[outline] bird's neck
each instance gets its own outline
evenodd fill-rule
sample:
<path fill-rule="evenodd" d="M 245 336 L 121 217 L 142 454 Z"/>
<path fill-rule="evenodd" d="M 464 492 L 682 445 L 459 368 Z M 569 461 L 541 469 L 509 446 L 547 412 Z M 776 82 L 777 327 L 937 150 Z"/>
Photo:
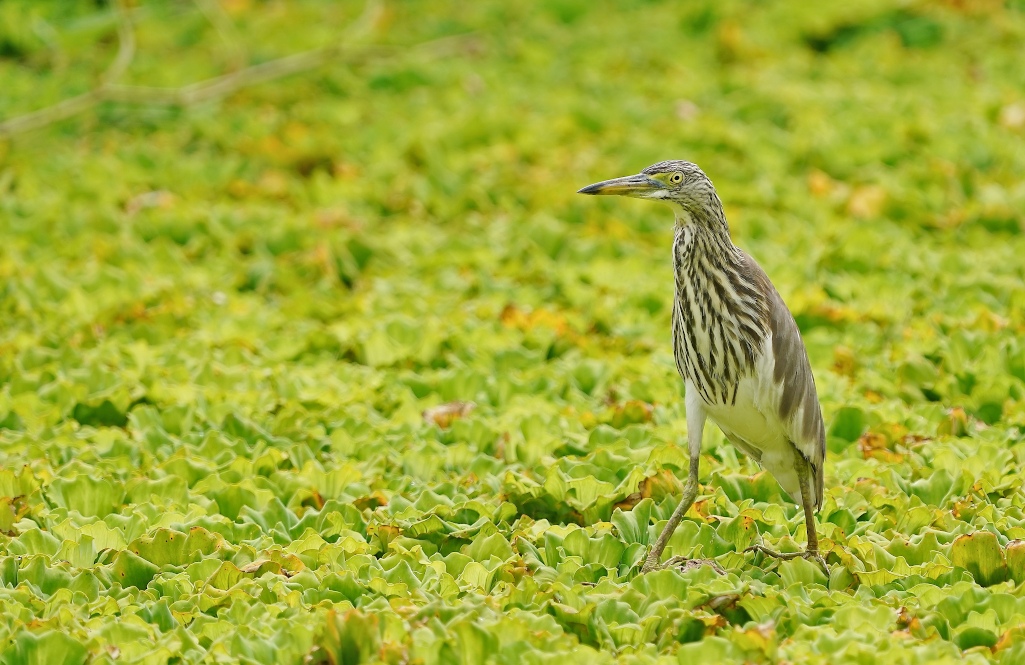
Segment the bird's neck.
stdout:
<path fill-rule="evenodd" d="M 677 224 L 673 249 L 675 292 L 673 320 L 674 346 L 678 371 L 694 385 L 707 403 L 735 403 L 740 379 L 753 369 L 757 353 L 765 338 L 769 313 L 767 292 L 758 282 L 748 257 L 732 243 L 726 230 L 695 223 Z"/>
<path fill-rule="evenodd" d="M 696 227 L 713 234 L 720 243 L 731 244 L 729 227 L 721 201 L 713 189 L 707 192 L 705 196 L 694 196 L 686 198 L 668 200 L 673 208 L 676 220 L 677 229 L 684 227 Z"/>
<path fill-rule="evenodd" d="M 732 242 L 727 221 L 721 207 L 716 197 L 712 206 L 698 208 L 677 204 L 673 206 L 676 217 L 674 247 L 674 261 L 678 272 L 689 266 L 693 267 L 695 259 L 705 264 L 726 269 L 737 269 L 743 260 L 743 254 Z"/>
<path fill-rule="evenodd" d="M 691 299 L 702 293 L 709 306 L 709 313 L 733 312 L 744 309 L 761 312 L 766 304 L 760 291 L 745 288 L 749 271 L 745 254 L 733 244 L 723 219 L 723 226 L 719 227 L 698 223 L 681 224 L 678 219 L 673 248 L 673 256 L 676 293 L 678 298 Z"/>

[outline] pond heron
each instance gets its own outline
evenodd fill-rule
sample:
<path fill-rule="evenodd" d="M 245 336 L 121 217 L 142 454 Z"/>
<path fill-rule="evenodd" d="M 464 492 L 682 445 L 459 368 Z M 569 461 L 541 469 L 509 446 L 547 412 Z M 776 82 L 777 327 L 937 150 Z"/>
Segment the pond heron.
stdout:
<path fill-rule="evenodd" d="M 805 557 L 826 566 L 819 554 L 814 515 L 823 498 L 824 424 L 807 353 L 794 318 L 762 268 L 732 242 L 722 204 L 710 179 L 697 165 L 684 161 L 665 161 L 650 166 L 638 174 L 595 183 L 579 190 L 581 194 L 627 196 L 669 203 L 676 215 L 673 254 L 675 289 L 672 317 L 672 336 L 676 366 L 685 383 L 685 404 L 689 450 L 689 473 L 680 502 L 646 558 L 642 572 L 687 561 L 679 556 L 661 565 L 660 558 L 670 538 L 697 495 L 699 454 L 706 418 L 717 424 L 729 441 L 771 473 L 804 510 L 807 544 L 805 552 L 782 554 L 759 545 L 749 548 L 777 558 Z"/>

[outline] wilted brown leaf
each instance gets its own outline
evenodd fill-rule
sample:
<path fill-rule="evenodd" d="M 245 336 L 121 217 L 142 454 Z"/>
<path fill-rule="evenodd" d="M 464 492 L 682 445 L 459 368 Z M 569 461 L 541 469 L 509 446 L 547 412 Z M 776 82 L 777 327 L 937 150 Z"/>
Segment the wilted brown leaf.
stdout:
<path fill-rule="evenodd" d="M 1002 12 L 1007 4 L 1004 0 L 944 0 L 944 4 L 953 10 L 972 15 L 998 14 Z"/>
<path fill-rule="evenodd" d="M 858 439 L 859 449 L 865 459 L 873 458 L 888 462 L 898 462 L 903 460 L 904 456 L 889 449 L 890 441 L 885 435 L 878 432 L 867 432 Z"/>
<path fill-rule="evenodd" d="M 10 497 L 0 497 L 0 532 L 13 537 L 18 534 L 13 530 L 13 526 L 15 519 L 15 512 L 13 504 L 14 499 Z"/>
<path fill-rule="evenodd" d="M 970 419 L 968 415 L 962 407 L 953 407 L 947 411 L 946 419 L 940 422 L 937 429 L 939 433 L 959 437 L 967 435 L 969 429 Z"/>
<path fill-rule="evenodd" d="M 226 12 L 230 14 L 240 14 L 249 9 L 251 4 L 252 0 L 221 0 L 221 3 Z"/>
<path fill-rule="evenodd" d="M 877 392 L 872 390 L 866 390 L 864 394 L 866 400 L 872 403 L 879 403 L 883 401 L 884 397 Z"/>
<path fill-rule="evenodd" d="M 686 121 L 690 121 L 696 118 L 700 113 L 700 108 L 692 101 L 684 99 L 677 102 L 675 108 L 677 117 L 681 120 Z"/>
<path fill-rule="evenodd" d="M 164 190 L 156 190 L 139 194 L 133 197 L 126 202 L 124 208 L 126 213 L 131 216 L 144 209 L 159 208 L 164 209 L 172 207 L 176 201 L 175 195 L 168 191 Z"/>
<path fill-rule="evenodd" d="M 657 501 L 667 495 L 679 493 L 682 489 L 682 484 L 673 472 L 667 469 L 662 469 L 654 475 L 646 478 L 641 482 L 639 488 L 642 498 L 651 498 Z"/>
<path fill-rule="evenodd" d="M 354 500 L 353 505 L 361 511 L 367 509 L 373 510 L 381 506 L 388 505 L 389 501 L 387 496 L 381 491 L 377 490 L 368 495 L 360 497 Z"/>
<path fill-rule="evenodd" d="M 280 564 L 264 558 L 260 558 L 240 568 L 241 572 L 249 574 L 261 574 L 269 571 L 275 574 L 281 574 L 282 568 Z"/>
<path fill-rule="evenodd" d="M 916 617 L 912 615 L 908 608 L 906 606 L 902 606 L 898 612 L 897 623 L 896 621 L 898 627 L 906 629 L 918 624 L 919 623 Z"/>
<path fill-rule="evenodd" d="M 955 501 L 951 513 L 956 518 L 968 521 L 974 516 L 978 509 L 978 505 L 973 497 L 969 496 L 964 499 Z"/>
<path fill-rule="evenodd" d="M 638 400 L 630 400 L 622 404 L 615 406 L 611 417 L 610 424 L 617 429 L 622 428 L 628 425 L 649 422 L 652 420 L 654 413 L 654 406 L 648 403 Z"/>
<path fill-rule="evenodd" d="M 723 616 L 719 614 L 710 614 L 706 615 L 699 615 L 698 618 L 705 624 L 706 634 L 711 635 L 717 634 L 720 630 L 728 625 L 727 619 Z"/>
<path fill-rule="evenodd" d="M 631 511 L 643 498 L 641 492 L 635 492 L 628 495 L 622 500 L 613 505 L 616 508 L 625 511 Z"/>
<path fill-rule="evenodd" d="M 475 403 L 471 401 L 454 401 L 426 409 L 422 414 L 425 421 L 429 424 L 433 424 L 443 429 L 448 428 L 457 419 L 468 416 L 476 407 Z"/>
<path fill-rule="evenodd" d="M 1020 129 L 1025 127 L 1025 102 L 1017 102 L 1003 106 L 1000 111 L 998 121 L 1000 125 L 1008 129 Z"/>
<path fill-rule="evenodd" d="M 710 518 L 709 507 L 710 509 L 709 500 L 695 500 L 688 512 L 693 512 L 702 518 L 708 522 Z"/>
<path fill-rule="evenodd" d="M 823 199 L 833 192 L 837 185 L 836 181 L 823 171 L 814 169 L 808 173 L 807 180 L 807 184 L 810 192 L 815 196 Z"/>
<path fill-rule="evenodd" d="M 734 20 L 724 20 L 719 25 L 715 33 L 715 43 L 717 58 L 724 63 L 730 63 L 738 61 L 751 54 L 753 50 L 748 37 L 746 36 L 740 23 Z"/>
<path fill-rule="evenodd" d="M 673 472 L 667 469 L 662 469 L 652 476 L 646 477 L 639 483 L 638 490 L 626 497 L 614 506 L 625 511 L 630 510 L 644 498 L 651 498 L 657 502 L 668 495 L 679 493 L 682 489 L 682 485 Z"/>
<path fill-rule="evenodd" d="M 262 195 L 274 198 L 281 198 L 288 194 L 289 182 L 288 177 L 284 172 L 277 170 L 268 170 L 262 174 L 257 183 L 257 190 Z"/>
<path fill-rule="evenodd" d="M 367 535 L 378 540 L 383 550 L 387 550 L 389 543 L 401 534 L 401 529 L 397 526 L 385 524 L 371 524 L 367 526 Z"/>
<path fill-rule="evenodd" d="M 855 188 L 848 201 L 846 212 L 856 218 L 863 219 L 875 217 L 881 213 L 887 197 L 885 189 L 878 185 L 863 185 Z"/>
<path fill-rule="evenodd" d="M 1002 633 L 996 645 L 991 648 L 994 653 L 1001 651 L 1015 645 L 1025 642 L 1025 625 L 1019 625 L 1009 629 Z"/>
<path fill-rule="evenodd" d="M 833 366 L 834 372 L 842 376 L 852 378 L 856 372 L 857 364 L 853 350 L 846 346 L 841 345 L 834 348 L 834 353 Z"/>
<path fill-rule="evenodd" d="M 775 649 L 776 641 L 776 632 L 772 624 L 764 623 L 742 631 L 737 631 L 736 636 L 736 641 L 740 646 L 746 650 L 756 650 L 765 653 Z"/>
<path fill-rule="evenodd" d="M 322 509 L 324 505 L 325 501 L 322 495 L 317 490 L 313 490 L 311 494 L 303 503 L 311 505 L 318 510 Z"/>
<path fill-rule="evenodd" d="M 527 310 L 521 309 L 513 304 L 507 304 L 503 309 L 500 315 L 501 322 L 506 326 L 525 330 L 541 327 L 550 329 L 561 335 L 566 333 L 568 329 L 568 324 L 564 316 L 556 312 L 544 309 Z"/>

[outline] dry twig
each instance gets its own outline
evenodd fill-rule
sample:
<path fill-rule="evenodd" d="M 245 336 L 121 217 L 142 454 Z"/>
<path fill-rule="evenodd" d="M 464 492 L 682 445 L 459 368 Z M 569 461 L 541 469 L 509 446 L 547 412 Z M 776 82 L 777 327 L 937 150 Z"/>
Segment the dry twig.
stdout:
<path fill-rule="evenodd" d="M 383 9 L 381 0 L 367 0 L 361 15 L 343 34 L 338 43 L 250 66 L 243 66 L 247 55 L 233 24 L 216 0 L 195 0 L 197 5 L 231 50 L 231 72 L 176 88 L 163 88 L 120 84 L 116 82 L 126 72 L 135 55 L 135 37 L 130 15 L 123 0 L 115 0 L 118 22 L 119 47 L 117 55 L 102 77 L 99 85 L 90 91 L 41 109 L 0 122 L 0 137 L 27 132 L 80 114 L 102 102 L 110 102 L 185 107 L 226 96 L 247 87 L 311 69 L 343 56 L 387 54 L 414 49 L 442 55 L 459 46 L 466 36 L 449 37 L 417 44 L 407 48 L 380 46 L 353 47 L 349 45 L 371 31 Z"/>

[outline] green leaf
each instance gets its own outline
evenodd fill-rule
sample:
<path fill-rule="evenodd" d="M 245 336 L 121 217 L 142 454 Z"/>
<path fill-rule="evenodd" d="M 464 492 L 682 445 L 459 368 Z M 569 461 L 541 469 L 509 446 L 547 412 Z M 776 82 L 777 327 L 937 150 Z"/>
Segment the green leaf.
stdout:
<path fill-rule="evenodd" d="M 243 572 L 231 562 L 225 561 L 220 563 L 216 570 L 207 578 L 206 582 L 210 587 L 223 590 L 229 590 L 245 577 Z"/>
<path fill-rule="evenodd" d="M 981 646 L 990 649 L 996 645 L 998 641 L 998 636 L 990 630 L 976 627 L 966 627 L 955 634 L 954 641 L 960 649 L 965 650 Z"/>
<path fill-rule="evenodd" d="M 1025 541 L 1021 540 L 1014 540 L 1009 542 L 1006 548 L 1006 562 L 1009 574 L 1016 584 L 1020 584 L 1025 582 Z"/>
<path fill-rule="evenodd" d="M 405 531 L 409 536 L 414 538 L 446 530 L 446 526 L 443 520 L 434 513 L 427 518 L 411 524 Z"/>
<path fill-rule="evenodd" d="M 124 497 L 124 489 L 120 484 L 108 479 L 96 478 L 80 474 L 70 479 L 59 477 L 54 479 L 47 489 L 47 493 L 57 506 L 70 510 L 74 510 L 86 517 L 103 517 L 113 512 L 122 504 Z"/>
<path fill-rule="evenodd" d="M 124 427 L 128 422 L 127 414 L 116 406 L 109 400 L 105 399 L 97 404 L 77 403 L 71 414 L 74 419 L 83 425 L 102 427 Z"/>
<path fill-rule="evenodd" d="M 49 533 L 34 528 L 27 530 L 16 538 L 10 541 L 7 548 L 10 554 L 23 555 L 40 554 L 55 555 L 61 546 L 61 541 Z"/>
<path fill-rule="evenodd" d="M 159 568 L 169 564 L 177 566 L 183 565 L 189 561 L 187 546 L 188 537 L 183 533 L 167 529 L 160 529 L 151 535 L 136 540 L 128 546 L 131 551 Z"/>
<path fill-rule="evenodd" d="M 833 417 L 832 423 L 829 430 L 829 435 L 849 443 L 856 441 L 865 431 L 867 427 L 867 420 L 865 414 L 860 408 L 852 407 L 844 407 L 837 410 Z"/>
<path fill-rule="evenodd" d="M 802 586 L 820 585 L 825 586 L 828 581 L 823 571 L 818 565 L 798 556 L 798 558 L 781 561 L 779 565 L 779 574 L 785 586 L 790 587 L 795 585 Z"/>
<path fill-rule="evenodd" d="M 579 556 L 586 563 L 596 563 L 608 569 L 617 569 L 620 563 L 626 548 L 620 541 L 608 534 L 593 538 L 587 536 L 583 529 L 575 529 L 568 534 L 563 541 L 563 546 L 568 556 Z"/>
<path fill-rule="evenodd" d="M 967 569 L 979 584 L 987 586 L 1001 582 L 1006 579 L 1008 571 L 1001 548 L 995 534 L 988 531 L 979 531 L 972 534 L 960 536 L 954 540 L 951 546 L 951 559 L 954 566 Z"/>
<path fill-rule="evenodd" d="M 681 645 L 677 651 L 678 662 L 682 665 L 687 665 L 693 663 L 713 663 L 740 662 L 743 657 L 742 652 L 729 640 L 716 636 L 710 636 L 697 641 Z"/>
<path fill-rule="evenodd" d="M 147 587 L 159 570 L 157 566 L 127 549 L 117 553 L 113 563 L 112 572 L 113 580 L 123 588 L 136 587 L 141 590 Z"/>
<path fill-rule="evenodd" d="M 457 662 L 469 665 L 484 665 L 498 650 L 498 639 L 473 622 L 463 621 L 450 626 L 456 637 L 456 646 Z"/>
<path fill-rule="evenodd" d="M 327 614 L 321 627 L 317 629 L 314 642 L 328 657 L 328 662 L 339 665 L 356 665 L 372 661 L 379 653 L 381 641 L 378 616 L 371 614 L 365 614 L 359 611 L 339 612 L 332 610 Z"/>
<path fill-rule="evenodd" d="M 1024 104 L 1021 63 L 1025 0 L 885 3 L 552 1 L 401 4 L 361 16 L 354 2 L 73 2 L 0 0 L 0 122 L 15 133 L 0 139 L 0 663 L 25 663 L 30 639 L 74 640 L 92 665 L 192 663 L 640 665 L 774 663 L 1025 663 L 1025 329 Z M 699 438 L 673 353 L 674 285 L 674 232 L 673 210 L 649 201 L 572 195 L 581 186 L 676 156 L 695 161 L 714 182 L 732 238 L 773 282 L 801 331 L 826 429 L 823 500 L 816 517 L 829 580 L 810 561 L 780 561 L 739 551 L 760 540 L 791 553 L 803 548 L 803 514 L 772 473 L 723 437 L 724 411 L 713 408 Z M 700 493 L 661 556 L 716 560 L 721 568 L 683 562 L 642 576 L 640 565 L 677 505 L 689 467 L 688 438 L 699 444 Z M 89 102 L 132 27 L 132 65 L 106 87 L 162 103 Z M 718 302 L 748 290 L 703 285 L 691 323 L 716 327 Z M 337 65 L 299 72 L 313 60 L 292 57 L 345 35 Z M 33 656 L 33 661 L 82 661 L 81 650 Z M 283 65 L 292 75 L 251 84 Z"/>
<path fill-rule="evenodd" d="M 62 632 L 53 630 L 47 630 L 37 633 L 24 629 L 16 634 L 13 641 L 3 652 L 0 661 L 3 665 L 50 665 L 58 662 L 64 665 L 82 665 L 88 658 L 88 651 L 84 645 Z"/>
<path fill-rule="evenodd" d="M 732 519 L 722 522 L 716 530 L 716 535 L 733 545 L 735 551 L 742 552 L 757 541 L 759 535 L 757 525 L 752 517 L 745 515 L 739 515 Z"/>
<path fill-rule="evenodd" d="M 512 557 L 513 553 L 512 549 L 509 543 L 501 533 L 495 532 L 488 536 L 475 538 L 473 542 L 464 548 L 465 554 L 478 562 L 485 562 L 494 557 L 504 561 Z"/>
<path fill-rule="evenodd" d="M 645 546 L 649 541 L 649 526 L 650 518 L 654 505 L 650 499 L 644 499 L 639 502 L 629 511 L 624 511 L 618 508 L 612 514 L 611 521 L 615 526 L 621 539 L 627 543 L 639 543 Z"/>

